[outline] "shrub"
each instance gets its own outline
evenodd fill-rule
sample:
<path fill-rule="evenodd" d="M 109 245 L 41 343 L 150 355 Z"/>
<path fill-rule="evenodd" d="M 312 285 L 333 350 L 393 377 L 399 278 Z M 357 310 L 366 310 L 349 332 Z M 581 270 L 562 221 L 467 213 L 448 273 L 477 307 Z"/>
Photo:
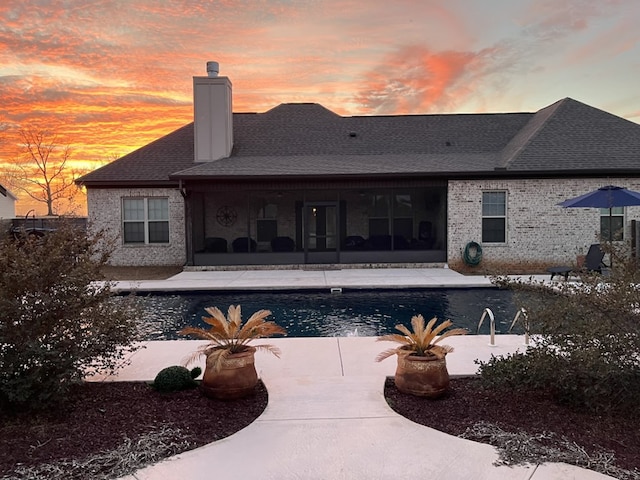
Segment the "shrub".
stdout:
<path fill-rule="evenodd" d="M 100 269 L 108 257 L 103 234 L 88 237 L 84 231 L 62 223 L 57 230 L 42 237 L 24 236 L 18 240 L 0 239 L 0 408 L 48 408 L 64 400 L 73 384 L 79 382 L 88 371 L 112 372 L 121 364 L 125 355 L 135 349 L 134 343 L 137 338 L 136 311 L 130 301 L 113 302 L 109 283 L 94 282 L 100 278 Z"/>
<path fill-rule="evenodd" d="M 581 283 L 549 283 L 511 280 L 507 278 L 494 279 L 498 284 L 516 291 L 516 298 L 527 311 L 534 342 L 528 347 L 525 355 L 519 353 L 504 357 L 493 357 L 487 362 L 480 362 L 480 373 L 485 384 L 501 387 L 543 389 L 553 394 L 558 401 L 593 412 L 635 412 L 640 398 L 640 289 L 635 259 L 607 246 L 615 263 L 609 277 L 596 274 L 581 274 Z"/>
<path fill-rule="evenodd" d="M 156 376 L 153 385 L 155 389 L 161 392 L 170 392 L 183 390 L 192 388 L 196 386 L 195 378 L 199 376 L 202 371 L 198 366 L 189 371 L 186 367 L 176 365 L 162 369 Z"/>

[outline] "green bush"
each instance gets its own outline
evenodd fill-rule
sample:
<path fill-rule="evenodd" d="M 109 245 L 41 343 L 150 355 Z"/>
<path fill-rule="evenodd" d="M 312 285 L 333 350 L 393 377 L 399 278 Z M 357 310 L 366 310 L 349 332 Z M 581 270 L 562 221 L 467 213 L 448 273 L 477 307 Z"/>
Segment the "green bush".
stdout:
<path fill-rule="evenodd" d="M 196 378 L 201 374 L 201 369 L 197 366 L 190 371 L 186 367 L 176 365 L 162 369 L 156 376 L 153 385 L 155 389 L 161 392 L 170 392 L 183 390 L 192 388 L 196 386 L 195 378 Z"/>
<path fill-rule="evenodd" d="M 4 238 L 0 240 L 0 409 L 28 409 L 47 408 L 66 399 L 72 385 L 82 380 L 87 372 L 112 372 L 123 363 L 124 356 L 134 350 L 137 338 L 136 309 L 129 301 L 110 302 L 112 295 L 109 283 L 97 283 L 101 269 L 108 257 L 108 243 L 101 234 L 88 237 L 84 231 L 62 223 L 57 230 L 42 237 L 24 236 L 19 240 Z"/>
<path fill-rule="evenodd" d="M 584 410 L 601 413 L 622 412 L 633 415 L 640 400 L 640 289 L 640 280 L 635 259 L 607 246 L 614 259 L 614 267 L 610 275 L 582 274 L 580 284 L 560 282 L 551 284 L 542 282 L 514 281 L 504 278 L 495 279 L 499 285 L 513 289 L 520 304 L 526 309 L 534 342 L 524 354 L 518 353 L 504 357 L 493 357 L 487 362 L 479 362 L 481 377 L 486 385 L 503 388 L 537 389 L 549 392 L 559 401 Z"/>

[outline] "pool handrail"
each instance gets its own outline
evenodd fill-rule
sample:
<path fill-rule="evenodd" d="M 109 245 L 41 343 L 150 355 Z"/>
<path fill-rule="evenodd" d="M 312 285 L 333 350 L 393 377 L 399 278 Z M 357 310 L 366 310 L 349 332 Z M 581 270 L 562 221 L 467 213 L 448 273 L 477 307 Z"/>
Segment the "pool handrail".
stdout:
<path fill-rule="evenodd" d="M 483 311 L 481 318 L 478 325 L 477 334 L 479 334 L 480 329 L 485 318 L 488 314 L 490 321 L 490 346 L 495 346 L 495 318 L 493 313 L 491 309 L 487 307 Z"/>
<path fill-rule="evenodd" d="M 522 315 L 524 319 L 522 322 L 525 333 L 525 345 L 529 345 L 530 337 L 530 326 L 526 310 L 524 308 L 520 308 L 516 314 L 514 318 L 508 331 L 510 334 L 512 330 L 517 321 L 520 317 Z"/>

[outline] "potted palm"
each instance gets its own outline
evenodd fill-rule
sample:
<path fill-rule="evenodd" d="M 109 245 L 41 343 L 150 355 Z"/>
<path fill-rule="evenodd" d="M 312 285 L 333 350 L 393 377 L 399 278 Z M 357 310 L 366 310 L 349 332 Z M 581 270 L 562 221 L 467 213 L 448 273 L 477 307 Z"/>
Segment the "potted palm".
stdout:
<path fill-rule="evenodd" d="M 425 326 L 425 321 L 422 315 L 417 315 L 411 318 L 412 331 L 403 325 L 398 325 L 394 327 L 404 335 L 390 334 L 379 337 L 377 341 L 392 341 L 400 344 L 400 346 L 383 351 L 375 359 L 379 362 L 393 355 L 397 355 L 397 367 L 394 381 L 399 391 L 410 394 L 432 398 L 436 398 L 446 393 L 449 387 L 449 376 L 446 365 L 446 355 L 454 350 L 451 346 L 437 344 L 442 340 L 450 336 L 466 334 L 467 330 L 460 328 L 454 329 L 441 333 L 453 324 L 449 319 L 436 326 L 437 318 L 432 318 Z"/>
<path fill-rule="evenodd" d="M 281 350 L 270 344 L 248 345 L 253 340 L 279 334 L 286 334 L 286 330 L 273 322 L 265 320 L 272 312 L 268 310 L 258 310 L 242 325 L 241 307 L 230 305 L 226 316 L 216 307 L 208 307 L 204 309 L 210 316 L 202 318 L 211 328 L 187 327 L 178 332 L 183 335 L 190 335 L 210 342 L 203 345 L 186 360 L 187 365 L 202 356 L 206 356 L 206 364 L 201 386 L 204 393 L 208 396 L 219 399 L 232 399 L 244 397 L 254 392 L 258 381 L 254 355 L 257 349 L 265 350 L 279 357 Z"/>

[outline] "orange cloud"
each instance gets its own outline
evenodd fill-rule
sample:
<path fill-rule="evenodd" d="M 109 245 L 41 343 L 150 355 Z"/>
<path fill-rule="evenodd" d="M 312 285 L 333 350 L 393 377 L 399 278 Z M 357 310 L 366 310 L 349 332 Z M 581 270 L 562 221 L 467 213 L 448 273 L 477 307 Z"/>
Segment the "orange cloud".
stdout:
<path fill-rule="evenodd" d="M 433 52 L 426 48 L 417 46 L 411 46 L 402 49 L 386 57 L 386 61 L 365 76 L 355 100 L 364 109 L 380 114 L 431 112 L 447 112 L 453 110 L 467 99 L 475 90 L 480 78 L 485 74 L 489 74 L 492 65 L 491 58 L 493 51 L 487 50 L 478 53 L 470 52 Z"/>

